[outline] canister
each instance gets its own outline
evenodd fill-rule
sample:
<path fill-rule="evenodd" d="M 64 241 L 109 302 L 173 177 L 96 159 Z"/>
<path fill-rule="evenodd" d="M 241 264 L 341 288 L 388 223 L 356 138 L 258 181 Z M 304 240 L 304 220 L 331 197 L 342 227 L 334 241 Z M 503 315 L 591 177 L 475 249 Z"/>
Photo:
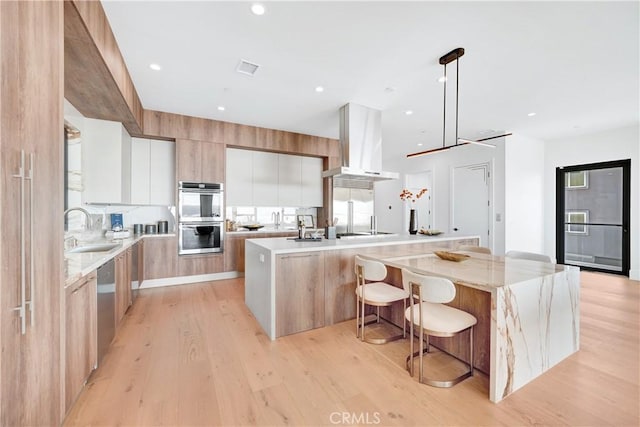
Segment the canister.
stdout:
<path fill-rule="evenodd" d="M 157 230 L 158 234 L 167 234 L 168 232 L 168 221 L 158 221 L 157 226 Z"/>
<path fill-rule="evenodd" d="M 155 224 L 146 224 L 145 227 L 145 234 L 156 234 L 157 232 L 157 225 Z"/>

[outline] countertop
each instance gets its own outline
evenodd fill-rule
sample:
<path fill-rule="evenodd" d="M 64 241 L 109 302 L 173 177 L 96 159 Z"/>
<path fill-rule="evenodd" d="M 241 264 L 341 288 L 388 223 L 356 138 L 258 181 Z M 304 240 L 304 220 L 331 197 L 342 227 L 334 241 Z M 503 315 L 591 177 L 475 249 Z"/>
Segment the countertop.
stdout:
<path fill-rule="evenodd" d="M 323 239 L 319 241 L 298 242 L 284 237 L 273 238 L 247 239 L 251 242 L 270 251 L 274 254 L 294 253 L 331 250 L 351 248 L 369 247 L 406 244 L 443 241 L 478 238 L 480 236 L 466 236 L 454 234 L 443 234 L 435 236 L 417 234 L 415 235 L 400 235 L 377 237 L 372 237 L 368 236 L 355 239 Z"/>
<path fill-rule="evenodd" d="M 468 259 L 458 262 L 443 260 L 433 254 L 427 254 L 391 257 L 385 256 L 365 255 L 366 258 L 376 259 L 387 265 L 401 269 L 406 268 L 420 274 L 427 275 L 434 275 L 448 278 L 456 282 L 462 282 L 467 286 L 486 291 L 519 283 L 542 278 L 565 270 L 565 266 L 551 263 L 511 258 L 465 251 L 454 251 L 469 255 Z"/>
<path fill-rule="evenodd" d="M 264 227 L 257 230 L 251 230 L 239 228 L 237 231 L 224 231 L 227 236 L 243 235 L 252 234 L 267 234 L 265 233 L 274 234 L 280 234 L 280 233 L 284 234 L 297 233 L 297 228 L 285 228 L 279 227 L 281 228 L 269 227 Z M 311 231 L 310 229 L 306 231 Z"/>
<path fill-rule="evenodd" d="M 64 253 L 65 265 L 65 287 L 70 285 L 82 277 L 114 258 L 121 253 L 134 244 L 143 239 L 167 238 L 177 236 L 172 233 L 169 234 L 143 235 L 133 235 L 133 237 L 122 239 L 110 239 L 104 238 L 91 241 L 90 243 L 122 243 L 110 251 L 104 252 L 70 253 Z"/>

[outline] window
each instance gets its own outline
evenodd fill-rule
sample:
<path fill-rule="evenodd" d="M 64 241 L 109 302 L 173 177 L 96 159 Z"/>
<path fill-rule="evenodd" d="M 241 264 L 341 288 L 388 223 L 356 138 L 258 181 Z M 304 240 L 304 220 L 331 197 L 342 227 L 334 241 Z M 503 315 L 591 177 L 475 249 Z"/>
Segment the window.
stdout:
<path fill-rule="evenodd" d="M 573 172 L 569 172 L 565 173 L 565 188 L 572 189 L 584 189 L 588 188 L 588 171 L 577 171 Z"/>
<path fill-rule="evenodd" d="M 588 225 L 586 225 L 588 222 L 588 211 L 569 211 L 565 213 L 566 232 L 574 234 L 588 234 Z"/>

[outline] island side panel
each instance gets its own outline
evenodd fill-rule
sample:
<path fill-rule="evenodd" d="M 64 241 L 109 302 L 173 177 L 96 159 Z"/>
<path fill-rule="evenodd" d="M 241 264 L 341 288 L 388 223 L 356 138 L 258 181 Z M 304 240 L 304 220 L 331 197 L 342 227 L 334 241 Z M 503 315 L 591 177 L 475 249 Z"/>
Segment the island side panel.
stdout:
<path fill-rule="evenodd" d="M 276 255 L 275 259 L 276 279 L 276 286 L 275 290 L 276 298 L 276 337 L 279 337 L 325 326 L 324 283 L 325 266 L 324 262 L 325 254 L 321 251 Z"/>
<path fill-rule="evenodd" d="M 490 399 L 494 402 L 500 401 L 578 350 L 579 346 L 579 307 L 580 285 L 579 269 L 575 267 L 563 266 L 564 270 L 543 277 L 522 282 L 495 290 L 495 321 L 493 325 L 495 341 L 492 357 Z"/>
<path fill-rule="evenodd" d="M 258 322 L 272 341 L 276 338 L 275 319 L 275 277 L 274 258 L 271 251 L 248 240 L 245 240 L 245 263 L 246 267 L 245 278 L 245 303 L 249 308 Z"/>

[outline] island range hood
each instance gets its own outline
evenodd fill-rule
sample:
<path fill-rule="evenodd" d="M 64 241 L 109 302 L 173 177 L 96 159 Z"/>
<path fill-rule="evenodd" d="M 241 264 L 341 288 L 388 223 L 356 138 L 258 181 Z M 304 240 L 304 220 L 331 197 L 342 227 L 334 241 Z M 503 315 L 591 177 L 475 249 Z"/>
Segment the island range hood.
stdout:
<path fill-rule="evenodd" d="M 324 171 L 322 177 L 339 178 L 345 180 L 377 181 L 395 179 L 399 179 L 399 174 L 395 172 L 388 172 L 382 171 L 381 111 L 353 103 L 349 103 L 340 108 L 340 139 L 342 166 Z"/>

